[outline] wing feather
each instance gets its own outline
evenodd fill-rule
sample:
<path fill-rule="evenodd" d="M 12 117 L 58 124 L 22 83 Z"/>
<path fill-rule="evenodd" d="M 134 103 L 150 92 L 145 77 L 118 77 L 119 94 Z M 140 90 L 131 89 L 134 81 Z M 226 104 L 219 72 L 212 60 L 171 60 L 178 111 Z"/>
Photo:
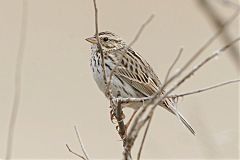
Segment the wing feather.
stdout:
<path fill-rule="evenodd" d="M 140 92 L 144 95 L 146 96 L 150 96 L 158 91 L 158 90 L 160 86 L 160 82 L 158 78 L 154 73 L 152 69 L 148 63 L 139 55 L 135 52 L 129 48 L 127 53 L 125 54 L 121 65 L 115 71 L 115 75 L 117 76 Z"/>

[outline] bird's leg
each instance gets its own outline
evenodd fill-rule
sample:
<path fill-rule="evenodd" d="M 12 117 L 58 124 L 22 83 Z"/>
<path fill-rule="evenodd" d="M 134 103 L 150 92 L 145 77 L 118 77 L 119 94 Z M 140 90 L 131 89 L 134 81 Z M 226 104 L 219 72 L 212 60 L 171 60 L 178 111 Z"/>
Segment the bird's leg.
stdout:
<path fill-rule="evenodd" d="M 114 123 L 114 121 L 113 121 L 115 117 L 115 113 L 113 107 L 110 111 L 110 118 L 112 123 Z"/>
<path fill-rule="evenodd" d="M 110 111 L 110 116 L 111 122 L 115 124 L 116 122 L 113 120 L 117 120 L 116 115 L 116 107 L 112 106 L 110 106 L 111 110 Z M 125 119 L 125 115 L 122 111 L 120 120 L 118 120 L 118 122 L 123 121 Z"/>

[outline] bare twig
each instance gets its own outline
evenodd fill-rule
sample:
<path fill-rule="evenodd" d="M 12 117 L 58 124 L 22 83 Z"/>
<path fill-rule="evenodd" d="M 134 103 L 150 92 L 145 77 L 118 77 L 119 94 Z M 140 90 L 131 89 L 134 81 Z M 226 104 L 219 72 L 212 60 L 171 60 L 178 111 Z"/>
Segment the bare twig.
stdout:
<path fill-rule="evenodd" d="M 231 84 L 235 83 L 239 83 L 240 81 L 240 80 L 232 80 L 230 81 L 229 81 L 218 84 L 212 86 L 197 90 L 189 92 L 184 93 L 171 96 L 170 97 L 176 98 L 183 97 L 191 95 L 193 95 L 203 92 L 207 91 L 220 87 Z"/>
<path fill-rule="evenodd" d="M 93 0 L 95 13 L 95 33 L 96 31 L 95 35 L 98 43 L 99 50 L 101 55 L 101 63 L 103 70 L 103 77 L 105 85 L 107 85 L 106 71 L 105 67 L 104 54 L 102 49 L 102 45 L 101 45 L 99 37 L 98 24 L 98 11 L 97 7 L 96 0 Z"/>
<path fill-rule="evenodd" d="M 223 24 L 222 21 L 223 21 L 221 16 L 217 13 L 216 9 L 212 6 L 210 2 L 206 0 L 198 0 L 199 3 L 203 10 L 206 14 L 210 21 L 211 22 L 213 23 L 214 27 L 218 29 L 222 28 Z M 240 69 L 240 57 L 239 55 L 237 45 L 236 47 L 232 47 L 230 50 L 231 54 L 229 54 L 232 60 L 235 64 L 238 69 Z M 228 43 L 230 42 L 232 38 L 228 32 L 226 31 L 224 32 L 223 32 L 222 36 L 221 36 L 224 43 Z M 240 9 L 239 5 L 235 14 L 237 15 L 238 13 L 239 15 Z M 229 0 L 228 3 L 230 3 Z"/>
<path fill-rule="evenodd" d="M 147 126 L 146 126 L 145 130 L 141 143 L 138 153 L 137 158 L 137 160 L 140 160 L 141 155 L 143 147 L 146 137 L 147 133 L 149 129 L 149 125 L 150 126 L 153 115 L 154 112 L 150 112 L 148 116 L 149 119 L 148 120 Z"/>
<path fill-rule="evenodd" d="M 19 105 L 20 107 L 21 90 L 22 70 L 23 60 L 25 47 L 26 39 L 27 24 L 28 8 L 27 1 L 25 0 L 23 1 L 22 12 L 22 17 L 20 33 L 20 38 L 19 45 L 16 62 L 14 78 L 14 96 L 13 101 L 11 115 L 8 130 L 7 145 L 6 156 L 5 158 L 6 160 L 11 159 L 12 153 L 13 142 L 15 130 L 16 120 L 18 115 Z"/>
<path fill-rule="evenodd" d="M 125 98 L 121 97 L 113 98 L 113 101 L 117 103 L 119 102 L 122 103 L 136 102 L 140 102 L 144 103 L 144 102 L 153 98 L 153 96 L 149 96 L 149 97 L 136 98 L 132 98 L 128 97 L 130 98 Z"/>
<path fill-rule="evenodd" d="M 78 141 L 81 147 L 82 151 L 84 154 L 87 160 L 89 160 L 89 157 L 84 146 L 82 142 L 82 140 L 80 136 L 79 132 L 76 126 L 74 126 L 75 131 L 78 139 Z"/>
<path fill-rule="evenodd" d="M 165 84 L 168 79 L 171 72 L 173 68 L 179 59 L 183 51 L 183 48 L 180 48 L 179 52 L 176 58 L 168 70 L 168 71 L 163 84 Z"/>
<path fill-rule="evenodd" d="M 71 150 L 71 149 L 66 143 L 66 146 L 69 152 L 77 156 L 78 157 L 79 157 L 84 160 L 87 160 L 85 157 Z"/>
<path fill-rule="evenodd" d="M 84 156 L 81 155 L 71 150 L 69 146 L 66 144 L 66 146 L 69 152 L 85 160 L 89 160 L 89 157 L 83 144 L 82 141 L 80 134 L 77 127 L 75 125 L 74 128 L 76 135 L 78 139 L 78 141 L 80 145 L 82 151 L 84 155 Z"/>
<path fill-rule="evenodd" d="M 147 20 L 146 22 L 142 24 L 140 28 L 134 38 L 129 44 L 128 47 L 125 48 L 130 48 L 139 38 L 146 26 L 151 22 L 154 17 L 153 13 Z"/>

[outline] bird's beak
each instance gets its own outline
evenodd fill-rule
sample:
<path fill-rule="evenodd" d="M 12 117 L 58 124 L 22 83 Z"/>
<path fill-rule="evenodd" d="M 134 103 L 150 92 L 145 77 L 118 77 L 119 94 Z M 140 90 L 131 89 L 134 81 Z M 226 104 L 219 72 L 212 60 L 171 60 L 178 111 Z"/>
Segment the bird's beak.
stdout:
<path fill-rule="evenodd" d="M 85 40 L 93 44 L 97 44 L 98 43 L 96 38 L 94 37 L 89 37 L 91 38 L 86 38 Z"/>

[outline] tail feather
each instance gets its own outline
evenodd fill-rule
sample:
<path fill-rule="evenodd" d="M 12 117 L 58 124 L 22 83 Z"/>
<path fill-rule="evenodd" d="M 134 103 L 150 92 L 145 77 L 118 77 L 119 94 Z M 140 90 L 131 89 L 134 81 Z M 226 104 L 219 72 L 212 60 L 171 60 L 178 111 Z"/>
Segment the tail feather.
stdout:
<path fill-rule="evenodd" d="M 191 126 L 184 118 L 179 112 L 178 114 L 180 118 L 180 121 L 184 124 L 185 128 L 186 126 L 188 130 L 194 135 L 196 134 L 194 130 Z"/>
<path fill-rule="evenodd" d="M 177 111 L 176 106 L 175 106 L 173 101 L 171 99 L 167 99 L 164 101 L 164 105 L 159 104 L 162 106 L 170 112 L 177 116 L 177 117 L 188 130 L 194 135 L 195 135 L 195 131 L 194 130 L 191 126 L 183 116 L 182 114 Z"/>

